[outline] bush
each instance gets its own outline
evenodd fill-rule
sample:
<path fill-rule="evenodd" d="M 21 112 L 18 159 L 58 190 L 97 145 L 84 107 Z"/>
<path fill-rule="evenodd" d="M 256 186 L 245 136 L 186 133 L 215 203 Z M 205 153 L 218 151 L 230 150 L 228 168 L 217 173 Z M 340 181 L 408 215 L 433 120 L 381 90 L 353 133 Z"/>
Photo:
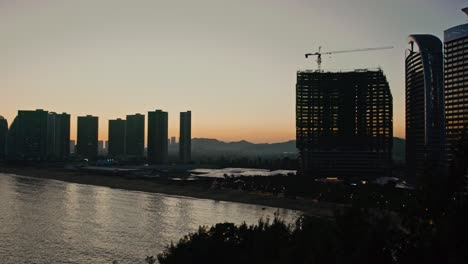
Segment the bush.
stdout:
<path fill-rule="evenodd" d="M 335 221 L 301 216 L 294 224 L 288 224 L 276 217 L 271 221 L 262 219 L 255 225 L 224 223 L 217 224 L 211 227 L 200 227 L 198 231 L 182 238 L 176 245 L 172 244 L 161 254 L 157 258 L 161 264 L 190 263 L 224 263 L 228 264 L 251 263 L 259 264 L 306 263 L 380 263 L 384 264 L 399 263 L 405 264 L 424 263 L 466 263 L 468 243 L 468 228 L 466 224 L 468 213 L 467 206 L 461 206 L 451 213 L 437 219 L 431 217 L 405 216 L 390 212 L 352 208 L 345 212 L 336 216 Z"/>

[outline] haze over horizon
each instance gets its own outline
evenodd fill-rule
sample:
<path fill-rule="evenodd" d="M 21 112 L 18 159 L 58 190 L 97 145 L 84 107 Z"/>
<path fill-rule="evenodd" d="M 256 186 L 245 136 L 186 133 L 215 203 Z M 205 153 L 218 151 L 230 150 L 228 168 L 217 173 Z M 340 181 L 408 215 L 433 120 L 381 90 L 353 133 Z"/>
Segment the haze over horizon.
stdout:
<path fill-rule="evenodd" d="M 169 135 L 178 137 L 179 112 L 189 110 L 193 111 L 192 138 L 214 138 L 225 141 L 247 140 L 256 143 L 273 143 L 295 139 L 295 93 L 296 73 L 297 69 L 316 69 L 315 59 L 304 60 L 304 53 L 315 52 L 320 45 L 324 51 L 386 46 L 395 46 L 393 50 L 354 53 L 323 56 L 323 69 L 348 69 L 381 67 L 388 79 L 393 94 L 394 110 L 394 136 L 404 137 L 404 55 L 407 35 L 421 33 L 437 35 L 442 41 L 444 30 L 466 22 L 466 16 L 459 10 L 468 4 L 462 0 L 397 0 L 380 3 L 370 0 L 289 1 L 269 0 L 249 0 L 229 1 L 201 0 L 197 1 L 103 0 L 58 1 L 54 0 L 0 0 L 0 48 L 3 58 L 0 62 L 0 85 L 3 99 L 0 112 L 11 124 L 18 110 L 38 109 L 71 113 L 71 138 L 76 139 L 76 116 L 90 114 L 100 116 L 100 139 L 106 140 L 108 119 L 123 118 L 128 114 L 143 113 L 157 109 L 169 112 Z"/>

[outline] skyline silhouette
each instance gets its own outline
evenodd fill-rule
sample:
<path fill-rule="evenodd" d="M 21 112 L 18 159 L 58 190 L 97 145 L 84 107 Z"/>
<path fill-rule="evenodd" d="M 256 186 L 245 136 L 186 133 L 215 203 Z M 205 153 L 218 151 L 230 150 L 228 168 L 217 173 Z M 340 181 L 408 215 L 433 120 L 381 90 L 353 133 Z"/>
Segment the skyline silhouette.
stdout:
<path fill-rule="evenodd" d="M 386 263 L 391 264 L 424 263 L 465 263 L 468 258 L 468 82 L 468 0 L 402 0 L 386 1 L 364 0 L 245 0 L 231 1 L 209 0 L 70 0 L 13 0 L 0 2 L 0 50 L 4 52 L 0 65 L 1 108 L 0 115 L 0 242 L 2 263 L 144 263 L 152 264 L 207 263 Z"/>

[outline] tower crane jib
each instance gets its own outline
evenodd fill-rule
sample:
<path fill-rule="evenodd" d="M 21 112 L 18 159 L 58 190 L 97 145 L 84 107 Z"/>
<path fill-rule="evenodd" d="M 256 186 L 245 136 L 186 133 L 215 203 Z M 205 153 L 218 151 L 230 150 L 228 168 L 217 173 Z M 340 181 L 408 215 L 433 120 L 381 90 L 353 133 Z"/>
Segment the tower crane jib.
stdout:
<path fill-rule="evenodd" d="M 307 58 L 311 56 L 317 56 L 316 63 L 317 61 L 318 71 L 321 71 L 322 55 L 338 54 L 343 53 L 360 52 L 371 51 L 389 49 L 393 49 L 393 46 L 378 47 L 368 48 L 356 49 L 346 50 L 342 50 L 325 52 L 321 52 L 321 46 L 319 46 L 318 51 L 319 52 L 305 54 L 305 58 Z"/>

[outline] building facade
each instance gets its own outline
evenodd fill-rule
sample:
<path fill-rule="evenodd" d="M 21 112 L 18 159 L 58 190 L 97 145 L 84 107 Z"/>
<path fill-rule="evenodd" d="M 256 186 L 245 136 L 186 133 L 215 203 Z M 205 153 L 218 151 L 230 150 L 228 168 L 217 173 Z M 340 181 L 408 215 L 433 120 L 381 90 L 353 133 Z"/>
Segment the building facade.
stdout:
<path fill-rule="evenodd" d="M 137 158 L 143 158 L 144 154 L 145 132 L 145 116 L 140 114 L 136 114 L 134 115 L 127 115 L 126 124 L 126 155 L 130 157 Z"/>
<path fill-rule="evenodd" d="M 148 162 L 151 164 L 163 164 L 168 162 L 168 113 L 161 110 L 157 110 L 152 112 L 148 112 L 148 143 L 147 150 Z"/>
<path fill-rule="evenodd" d="M 98 117 L 89 115 L 83 116 L 78 117 L 77 139 L 76 152 L 77 156 L 91 160 L 95 160 L 98 155 Z"/>
<path fill-rule="evenodd" d="M 6 159 L 6 146 L 8 131 L 8 123 L 6 119 L 2 116 L 0 116 L 0 160 L 2 160 Z"/>
<path fill-rule="evenodd" d="M 466 136 L 468 129 L 468 24 L 464 24 L 446 30 L 444 33 L 444 72 L 445 94 L 446 144 L 446 148 L 448 163 L 450 164 L 459 148 L 459 145 Z"/>
<path fill-rule="evenodd" d="M 48 112 L 40 109 L 35 111 L 25 110 L 19 110 L 17 116 L 13 122 L 8 133 L 7 140 L 7 156 L 9 160 L 24 161 L 41 161 L 47 159 L 47 143 L 48 139 L 47 135 L 48 129 Z"/>
<path fill-rule="evenodd" d="M 12 161 L 18 159 L 20 150 L 19 149 L 19 128 L 18 130 L 19 119 L 17 115 L 10 126 L 7 134 L 6 151 L 6 159 Z"/>
<path fill-rule="evenodd" d="M 297 72 L 296 98 L 296 143 L 299 150 L 299 175 L 312 178 L 333 177 L 351 177 L 370 178 L 388 175 L 390 171 L 392 158 L 393 127 L 392 110 L 392 95 L 386 78 L 381 70 L 361 70 L 349 72 L 333 72 L 301 71 Z"/>
<path fill-rule="evenodd" d="M 406 159 L 407 175 L 408 179 L 419 181 L 423 175 L 427 174 L 427 170 L 437 170 L 442 172 L 445 162 L 445 129 L 444 110 L 443 63 L 442 43 L 437 37 L 430 35 L 409 35 L 408 42 L 410 46 L 406 53 L 405 65 L 406 89 Z"/>
<path fill-rule="evenodd" d="M 125 156 L 126 150 L 125 152 L 126 134 L 126 120 L 120 119 L 114 120 L 109 120 L 108 133 L 108 156 L 115 158 L 120 158 Z"/>
<path fill-rule="evenodd" d="M 468 24 L 463 24 L 447 29 L 444 33 L 444 73 L 445 95 L 446 142 L 447 161 L 449 168 L 456 168 L 456 171 L 461 172 L 460 176 L 464 177 L 463 183 L 464 193 L 468 192 L 468 169 L 466 163 L 466 147 L 468 140 Z M 461 10 L 468 15 L 468 8 Z"/>
<path fill-rule="evenodd" d="M 185 163 L 189 163 L 191 160 L 191 111 L 187 111 L 185 112 L 181 112 L 180 115 L 180 126 L 179 149 L 179 158 L 180 162 Z"/>
<path fill-rule="evenodd" d="M 48 129 L 47 133 L 48 141 L 48 159 L 53 160 L 64 160 L 68 159 L 70 152 L 70 115 L 66 113 L 59 114 L 55 113 L 49 113 L 48 118 L 48 123 L 47 125 Z"/>

